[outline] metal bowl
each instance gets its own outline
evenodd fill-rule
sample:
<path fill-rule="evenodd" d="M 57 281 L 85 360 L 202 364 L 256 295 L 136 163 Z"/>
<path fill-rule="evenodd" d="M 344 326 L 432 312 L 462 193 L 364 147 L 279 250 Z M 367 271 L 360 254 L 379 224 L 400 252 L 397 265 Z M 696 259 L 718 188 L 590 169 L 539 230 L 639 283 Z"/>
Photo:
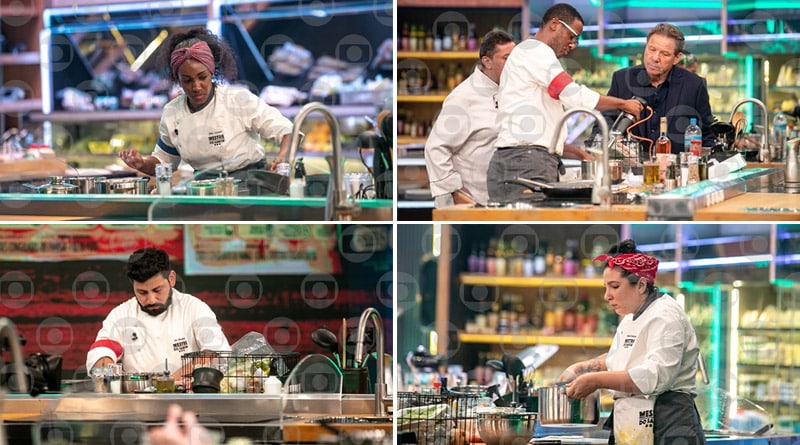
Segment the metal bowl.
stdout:
<path fill-rule="evenodd" d="M 537 417 L 537 413 L 531 412 L 489 412 L 487 413 L 478 413 L 478 430 L 481 440 L 487 445 L 523 445 L 528 443 L 533 437 Z"/>
<path fill-rule="evenodd" d="M 154 380 L 155 374 L 149 373 L 128 373 L 122 375 L 122 393 L 133 393 L 150 391 L 150 388 L 154 388 Z"/>

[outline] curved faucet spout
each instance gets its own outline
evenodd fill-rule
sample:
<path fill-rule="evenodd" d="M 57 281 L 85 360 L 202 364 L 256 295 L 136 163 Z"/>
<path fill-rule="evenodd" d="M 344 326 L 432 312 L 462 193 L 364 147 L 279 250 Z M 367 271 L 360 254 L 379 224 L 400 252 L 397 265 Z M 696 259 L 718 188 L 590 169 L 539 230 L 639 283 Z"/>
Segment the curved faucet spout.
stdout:
<path fill-rule="evenodd" d="M 15 327 L 13 323 L 10 319 L 4 317 L 0 319 L 0 345 L 4 340 L 9 344 L 14 364 L 15 372 L 18 385 L 18 390 L 22 393 L 28 393 L 29 389 L 25 374 L 25 367 L 22 355 L 22 351 L 18 335 Z M 0 363 L 2 363 L 1 356 Z"/>
<path fill-rule="evenodd" d="M 763 102 L 755 98 L 747 98 L 739 101 L 734 105 L 729 118 L 729 122 L 733 123 L 734 116 L 738 108 L 745 103 L 753 103 L 761 109 L 764 132 L 761 136 L 761 146 L 759 152 L 763 162 L 769 162 L 769 141 L 768 137 L 770 133 L 767 107 Z"/>
<path fill-rule="evenodd" d="M 612 195 L 611 184 L 611 179 L 609 171 L 610 156 L 609 141 L 609 132 L 608 125 L 604 117 L 597 110 L 581 107 L 577 107 L 569 110 L 564 114 L 558 124 L 557 130 L 554 134 L 550 148 L 550 153 L 555 154 L 558 141 L 561 129 L 569 117 L 575 114 L 587 114 L 594 117 L 600 126 L 602 150 L 602 171 L 599 171 L 595 178 L 592 194 L 592 204 L 599 204 L 604 208 L 610 208 Z"/>
<path fill-rule="evenodd" d="M 340 130 L 337 118 L 331 110 L 320 102 L 311 102 L 302 107 L 295 118 L 292 132 L 290 138 L 288 160 L 293 169 L 298 148 L 301 141 L 300 129 L 307 116 L 313 112 L 321 112 L 324 116 L 331 132 L 333 159 L 330 164 L 332 185 L 329 185 L 325 214 L 325 219 L 329 221 L 338 220 L 348 220 L 360 208 L 358 204 L 348 200 L 344 186 L 341 143 L 340 138 Z"/>
<path fill-rule="evenodd" d="M 357 335 L 357 342 L 354 359 L 357 367 L 361 366 L 366 359 L 365 354 L 364 343 L 367 321 L 372 318 L 375 332 L 375 339 L 377 350 L 377 369 L 375 387 L 375 416 L 386 416 L 386 410 L 382 402 L 387 392 L 386 383 L 384 380 L 385 373 L 384 352 L 384 331 L 381 316 L 375 308 L 370 307 L 363 311 L 359 320 Z"/>

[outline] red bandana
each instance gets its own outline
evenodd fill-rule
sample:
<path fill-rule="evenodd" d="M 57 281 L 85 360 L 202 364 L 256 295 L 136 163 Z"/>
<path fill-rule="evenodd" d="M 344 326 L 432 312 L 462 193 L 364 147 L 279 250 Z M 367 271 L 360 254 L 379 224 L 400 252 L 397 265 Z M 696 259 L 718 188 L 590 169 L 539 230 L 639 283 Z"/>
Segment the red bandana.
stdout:
<path fill-rule="evenodd" d="M 654 284 L 658 266 L 659 260 L 651 256 L 643 254 L 634 253 L 632 254 L 621 254 L 614 256 L 606 254 L 602 254 L 594 258 L 593 261 L 598 261 L 607 262 L 609 268 L 613 268 L 615 265 L 619 267 L 646 279 L 649 284 Z"/>

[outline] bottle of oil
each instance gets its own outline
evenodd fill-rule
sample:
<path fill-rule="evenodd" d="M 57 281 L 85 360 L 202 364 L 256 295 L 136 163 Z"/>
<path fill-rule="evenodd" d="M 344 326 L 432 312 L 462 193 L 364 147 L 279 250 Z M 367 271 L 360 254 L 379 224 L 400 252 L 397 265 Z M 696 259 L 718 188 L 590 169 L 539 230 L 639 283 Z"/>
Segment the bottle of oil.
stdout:
<path fill-rule="evenodd" d="M 660 180 L 663 184 L 668 161 L 668 157 L 671 152 L 671 142 L 667 135 L 667 117 L 660 117 L 660 134 L 655 144 L 655 149 L 656 159 L 659 164 Z"/>

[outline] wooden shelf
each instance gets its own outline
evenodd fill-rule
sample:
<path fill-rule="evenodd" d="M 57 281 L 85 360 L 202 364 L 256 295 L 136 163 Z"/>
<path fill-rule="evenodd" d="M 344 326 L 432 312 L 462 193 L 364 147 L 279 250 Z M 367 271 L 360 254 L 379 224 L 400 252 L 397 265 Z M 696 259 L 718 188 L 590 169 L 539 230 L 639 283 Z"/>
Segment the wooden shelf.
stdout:
<path fill-rule="evenodd" d="M 15 54 L 5 53 L 0 54 L 0 65 L 4 66 L 19 65 L 39 65 L 41 60 L 39 52 L 32 51 L 28 51 Z"/>
<path fill-rule="evenodd" d="M 399 103 L 403 102 L 404 103 L 442 103 L 446 97 L 446 94 L 430 94 L 426 95 L 397 95 L 397 102 Z"/>
<path fill-rule="evenodd" d="M 425 144 L 426 138 L 415 137 L 407 136 L 397 136 L 396 143 L 398 146 L 412 144 Z"/>
<path fill-rule="evenodd" d="M 4 113 L 8 114 L 13 113 L 24 113 L 36 111 L 41 111 L 42 107 L 42 103 L 41 99 L 25 99 L 17 101 L 5 103 L 0 103 L 0 113 Z"/>
<path fill-rule="evenodd" d="M 549 276 L 539 277 L 499 276 L 494 276 L 482 274 L 471 274 L 465 273 L 460 275 L 461 283 L 469 285 L 508 286 L 513 287 L 582 287 L 601 288 L 605 285 L 602 278 L 562 277 Z"/>
<path fill-rule="evenodd" d="M 494 345 L 501 344 L 521 345 L 538 344 L 555 344 L 561 346 L 584 347 L 610 347 L 612 341 L 612 337 L 595 337 L 581 336 L 576 334 L 552 335 L 530 334 L 478 334 L 459 332 L 458 336 L 461 343 L 484 344 L 490 344 Z"/>
<path fill-rule="evenodd" d="M 449 60 L 472 59 L 478 60 L 478 52 L 477 51 L 397 51 L 397 59 L 408 59 L 412 58 L 423 59 L 436 59 Z"/>

